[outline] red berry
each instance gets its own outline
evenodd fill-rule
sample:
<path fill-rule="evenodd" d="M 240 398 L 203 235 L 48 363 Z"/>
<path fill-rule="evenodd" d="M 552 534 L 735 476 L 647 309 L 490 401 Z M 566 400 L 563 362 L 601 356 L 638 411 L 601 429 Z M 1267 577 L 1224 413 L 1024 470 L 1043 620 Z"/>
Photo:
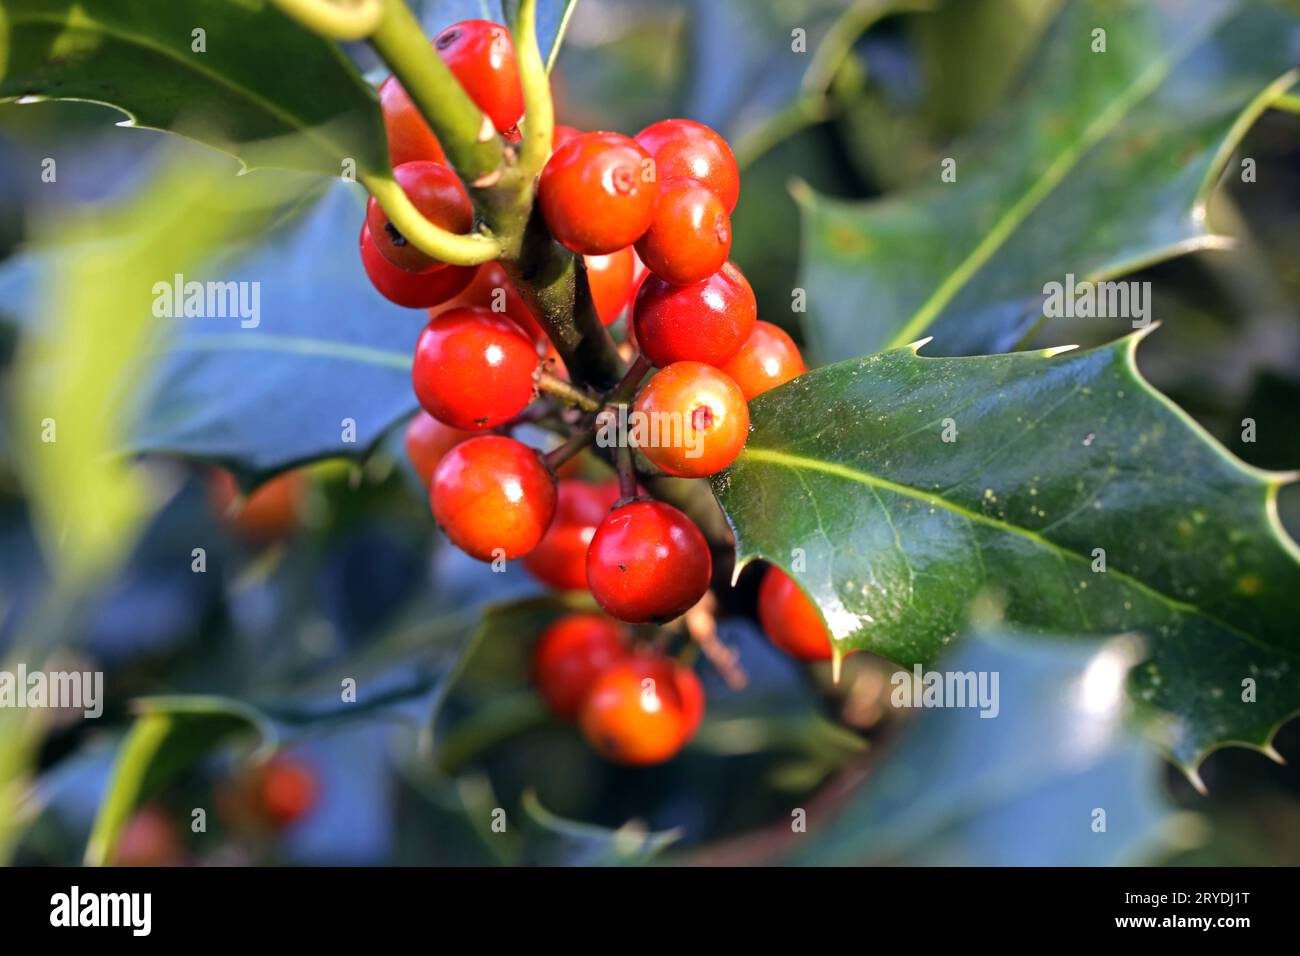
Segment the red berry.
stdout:
<path fill-rule="evenodd" d="M 473 432 L 457 429 L 442 423 L 424 411 L 418 411 L 410 421 L 405 434 L 405 448 L 413 467 L 426 487 L 430 484 L 433 472 L 446 453 L 457 444 L 473 436 Z"/>
<path fill-rule="evenodd" d="M 398 305 L 410 308 L 429 308 L 457 296 L 474 280 L 478 268 L 470 267 L 436 265 L 423 272 L 407 272 L 387 260 L 376 247 L 367 225 L 363 223 L 360 238 L 360 254 L 364 270 L 377 291 L 386 298 Z"/>
<path fill-rule="evenodd" d="M 739 386 L 747 401 L 804 373 L 807 367 L 797 346 L 788 334 L 776 325 L 761 320 L 756 322 L 752 333 L 738 352 L 722 368 Z"/>
<path fill-rule="evenodd" d="M 391 76 L 379 87 L 379 96 L 389 147 L 390 165 L 396 167 L 408 162 L 424 160 L 449 165 L 443 149 L 419 110 L 395 76 Z"/>
<path fill-rule="evenodd" d="M 487 434 L 464 441 L 447 453 L 434 471 L 430 493 L 433 515 L 453 543 L 471 556 L 487 562 L 499 557 L 509 560 L 527 554 L 539 542 L 552 521 L 556 505 L 556 481 L 536 451 L 513 439 Z"/>
<path fill-rule="evenodd" d="M 626 629 L 608 617 L 592 613 L 569 614 L 554 623 L 543 633 L 534 650 L 532 660 L 532 678 L 553 715 L 565 720 L 574 720 L 591 686 L 603 670 L 629 653 Z"/>
<path fill-rule="evenodd" d="M 669 119 L 655 123 L 637 134 L 636 139 L 655 160 L 657 176 L 662 182 L 677 177 L 687 177 L 701 181 L 721 199 L 729 215 L 735 209 L 740 191 L 739 172 L 735 158 L 725 139 L 705 125 L 685 119 Z"/>
<path fill-rule="evenodd" d="M 589 285 L 596 310 L 603 324 L 608 326 L 617 320 L 631 297 L 634 286 L 633 280 L 635 265 L 635 256 L 630 246 L 610 254 L 585 257 L 584 261 Z"/>
<path fill-rule="evenodd" d="M 229 522 L 238 533 L 253 541 L 262 542 L 286 537 L 301 526 L 306 510 L 307 483 L 304 475 L 297 471 L 284 472 L 255 488 L 243 501 L 239 502 L 240 491 L 234 477 L 227 471 L 217 470 L 212 473 L 209 492 L 213 509 L 217 515 Z"/>
<path fill-rule="evenodd" d="M 753 330 L 757 314 L 757 304 L 749 283 L 734 264 L 727 263 L 716 273 L 703 281 L 687 286 L 675 286 L 652 274 L 648 275 L 637 294 L 633 313 L 636 338 L 643 353 L 656 365 L 662 367 L 680 361 L 697 361 L 716 366 L 723 366 L 738 352 Z"/>
<path fill-rule="evenodd" d="M 613 510 L 598 527 L 587 552 L 587 582 L 599 606 L 615 617 L 633 624 L 674 619 L 698 602 L 708 588 L 713 567 L 707 542 L 698 528 L 683 512 L 661 502 L 637 501 Z"/>
<path fill-rule="evenodd" d="M 816 607 L 792 579 L 779 569 L 774 567 L 767 571 L 760 586 L 758 604 L 759 621 L 764 631 L 775 645 L 792 656 L 805 661 L 830 660 L 833 654 L 828 631 Z"/>
<path fill-rule="evenodd" d="M 613 253 L 634 243 L 649 227 L 657 205 L 659 186 L 652 174 L 649 156 L 635 141 L 616 133 L 592 132 L 574 137 L 553 153 L 540 178 L 538 198 L 547 225 L 554 237 L 574 252 L 584 255 L 600 255 Z"/>
<path fill-rule="evenodd" d="M 412 161 L 394 168 L 394 178 L 419 212 L 432 223 L 454 233 L 461 234 L 468 233 L 473 223 L 473 210 L 469 196 L 456 174 L 440 163 L 427 161 Z M 368 201 L 366 222 L 377 249 L 390 262 L 408 272 L 423 272 L 432 267 L 444 265 L 416 248 L 390 223 L 387 214 L 372 196 Z"/>
<path fill-rule="evenodd" d="M 274 758 L 262 768 L 258 774 L 257 794 L 263 814 L 274 826 L 283 827 L 298 821 L 315 806 L 317 799 L 317 782 L 314 772 L 304 764 L 296 760 L 284 756 Z"/>
<path fill-rule="evenodd" d="M 636 244 L 636 251 L 649 270 L 661 279 L 674 285 L 686 285 L 701 281 L 716 273 L 727 260 L 732 240 L 730 218 L 720 198 L 699 182 L 688 178 L 677 178 L 661 183 L 658 209 L 650 227 Z"/>
<path fill-rule="evenodd" d="M 508 316 L 534 341 L 541 355 L 549 352 L 551 343 L 535 315 L 518 292 L 499 262 L 491 262 L 480 267 L 475 278 L 457 298 L 443 305 L 441 309 L 430 311 L 431 317 L 455 307 L 480 307 Z"/>
<path fill-rule="evenodd" d="M 149 804 L 135 811 L 122 828 L 112 859 L 112 865 L 120 867 L 171 867 L 184 865 L 184 853 L 179 829 L 170 815 L 158 805 Z"/>
<path fill-rule="evenodd" d="M 737 457 L 747 440 L 749 425 L 748 406 L 740 389 L 727 375 L 714 367 L 697 362 L 676 362 L 660 370 L 641 391 L 634 408 L 649 426 L 647 434 L 658 439 L 642 446 L 641 450 L 651 462 L 670 475 L 681 477 L 703 477 L 723 470 Z"/>
<path fill-rule="evenodd" d="M 486 114 L 500 133 L 514 132 L 524 114 L 524 103 L 516 56 L 510 34 L 502 25 L 486 20 L 466 20 L 446 28 L 432 41 L 435 49 L 477 106 Z"/>
<path fill-rule="evenodd" d="M 482 308 L 459 308 L 444 312 L 429 321 L 417 342 L 412 372 L 415 393 L 423 408 L 443 423 L 460 429 L 479 430 L 494 427 L 513 417 L 532 401 L 535 394 L 534 374 L 539 363 L 535 346 L 510 319 Z"/>
<path fill-rule="evenodd" d="M 561 480 L 558 485 L 556 513 L 552 524 L 541 541 L 523 560 L 524 567 L 537 579 L 548 586 L 561 590 L 585 590 L 587 586 L 586 559 L 588 548 L 597 528 L 619 496 L 617 481 L 596 485 L 576 480 Z"/>
<path fill-rule="evenodd" d="M 553 134 L 552 152 L 558 149 L 570 140 L 581 135 L 581 131 L 573 127 L 561 124 L 555 124 Z"/>
<path fill-rule="evenodd" d="M 605 758 L 626 765 L 643 766 L 661 763 L 675 756 L 693 735 L 703 715 L 703 692 L 693 672 L 660 655 L 643 653 L 628 656 L 608 666 L 593 683 L 581 712 L 581 727 L 586 738 L 595 751 Z"/>

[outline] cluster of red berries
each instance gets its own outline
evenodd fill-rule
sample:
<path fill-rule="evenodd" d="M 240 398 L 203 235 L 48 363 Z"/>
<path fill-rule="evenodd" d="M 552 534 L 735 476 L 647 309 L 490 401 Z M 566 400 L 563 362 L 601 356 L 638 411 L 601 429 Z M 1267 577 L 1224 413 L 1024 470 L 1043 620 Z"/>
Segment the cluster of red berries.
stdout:
<path fill-rule="evenodd" d="M 615 762 L 637 766 L 660 763 L 674 756 L 694 735 L 704 716 L 704 692 L 694 672 L 657 651 L 634 648 L 626 627 L 601 614 L 574 613 L 557 620 L 541 635 L 532 655 L 532 678 L 551 712 L 560 719 L 577 722 L 594 751 Z"/>
<path fill-rule="evenodd" d="M 398 304 L 429 309 L 430 319 L 416 342 L 412 384 L 423 411 L 410 424 L 405 440 L 412 463 L 429 488 L 433 515 L 453 543 L 480 561 L 523 559 L 526 568 L 548 586 L 589 590 L 609 617 L 575 617 L 539 645 L 537 681 L 559 715 L 578 718 L 596 750 L 627 763 L 665 760 L 691 736 L 704 706 L 695 676 L 660 656 L 631 651 L 621 623 L 665 623 L 692 608 L 708 591 L 713 567 L 705 536 L 684 512 L 637 494 L 634 482 L 595 484 L 557 476 L 542 454 L 507 435 L 549 376 L 566 377 L 564 366 L 539 321 L 500 263 L 464 267 L 436 261 L 410 245 L 371 198 L 361 236 L 361 261 L 378 291 Z M 758 320 L 755 294 L 739 269 L 730 262 L 731 216 L 739 196 L 739 170 L 726 140 L 703 124 L 674 118 L 651 125 L 635 137 L 556 127 L 554 149 L 537 182 L 537 203 L 551 236 L 581 259 L 596 311 L 607 327 L 630 311 L 625 341 L 658 370 L 634 398 L 635 414 L 678 424 L 680 442 L 641 442 L 639 451 L 656 470 L 675 477 L 704 477 L 726 468 L 742 450 L 749 430 L 748 400 L 806 371 L 799 349 L 782 329 Z M 425 218 L 451 232 L 468 233 L 475 217 L 468 193 L 448 165 L 436 138 L 395 78 L 379 90 L 395 179 Z M 485 21 L 465 21 L 440 33 L 433 46 L 506 140 L 518 140 L 524 103 L 511 41 L 503 26 Z M 653 741 L 636 738 L 635 714 L 655 713 Z M 646 680 L 657 691 L 642 699 Z"/>

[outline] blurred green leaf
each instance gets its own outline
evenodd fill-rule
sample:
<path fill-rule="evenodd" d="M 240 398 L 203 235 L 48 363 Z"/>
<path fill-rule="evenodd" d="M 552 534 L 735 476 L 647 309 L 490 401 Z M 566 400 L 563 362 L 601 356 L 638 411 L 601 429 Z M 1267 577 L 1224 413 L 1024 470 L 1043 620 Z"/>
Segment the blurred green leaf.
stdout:
<path fill-rule="evenodd" d="M 949 0 L 929 15 L 916 16 L 908 23 L 917 44 L 926 80 L 925 114 L 941 136 L 967 131 L 992 110 L 1011 86 L 1065 0 Z"/>
<path fill-rule="evenodd" d="M 564 819 L 550 812 L 542 805 L 535 792 L 530 790 L 523 793 L 522 802 L 528 833 L 524 846 L 524 863 L 531 865 L 560 866 L 591 866 L 636 865 L 647 863 L 680 838 L 680 831 L 651 832 L 642 824 L 634 821 L 615 829 Z"/>
<path fill-rule="evenodd" d="M 1189 769 L 1210 750 L 1231 743 L 1266 747 L 1280 723 L 1299 709 L 1300 551 L 1280 527 L 1272 501 L 1291 475 L 1258 471 L 1241 464 L 1138 375 L 1134 336 L 1095 350 L 1053 356 L 1052 351 L 971 358 L 924 358 L 908 347 L 816 370 L 752 402 L 750 442 L 731 468 L 714 479 L 716 493 L 736 533 L 740 564 L 762 557 L 789 570 L 818 605 L 840 651 L 869 650 L 904 665 L 932 664 L 964 627 L 971 605 L 981 599 L 999 604 L 1012 624 L 1037 630 L 1100 635 L 1136 630 L 1151 638 L 1151 658 L 1132 675 L 1134 700 L 1171 718 L 1162 743 Z M 1242 681 L 1257 683 L 1257 699 L 1243 701 Z"/>
<path fill-rule="evenodd" d="M 386 143 L 377 97 L 338 46 L 290 20 L 268 0 L 149 0 L 88 4 L 74 0 L 2 0 L 0 22 L 8 28 L 0 44 L 0 101 L 29 97 L 91 100 L 123 110 L 134 124 L 176 132 L 232 153 L 250 166 L 281 166 L 341 175 L 345 158 L 355 161 L 357 174 L 385 170 L 387 163 Z"/>
<path fill-rule="evenodd" d="M 808 294 L 807 334 L 817 360 L 831 361 L 908 343 L 933 333 L 940 354 L 974 354 L 1008 350 L 1039 320 L 1043 284 L 1070 274 L 1093 280 L 1110 277 L 1180 253 L 1223 243 L 1205 228 L 1205 203 L 1232 150 L 1269 98 L 1293 83 L 1299 20 L 1269 5 L 1221 0 L 1188 5 L 1177 0 L 1075 0 L 1056 22 L 1021 91 L 972 141 L 952 150 L 957 181 L 934 183 L 868 203 L 835 202 L 800 189 L 805 227 L 800 285 Z M 1105 29 L 1106 53 L 1091 51 L 1096 29 Z"/>
<path fill-rule="evenodd" d="M 120 834 L 134 811 L 157 794 L 180 774 L 191 768 L 220 745 L 238 737 L 251 737 L 264 752 L 276 746 L 276 733 L 270 721 L 254 709 L 238 701 L 218 697 L 148 697 L 137 702 L 138 717 L 121 746 L 108 789 L 102 801 L 86 851 L 86 865 L 99 866 L 111 863 Z"/>
<path fill-rule="evenodd" d="M 207 164 L 190 157 L 163 163 L 141 194 L 110 207 L 44 221 L 49 243 L 40 248 L 40 299 L 31 303 L 15 371 L 18 387 L 13 429 L 23 445 L 20 462 L 52 567 L 69 587 L 107 571 L 131 545 L 143 519 L 165 496 L 120 454 L 138 409 L 139 387 L 151 372 L 154 350 L 167 333 L 169 320 L 155 318 L 156 283 L 198 268 L 221 243 L 259 229 L 280 201 L 280 181 L 251 177 L 239 179 L 239 191 L 228 189 L 234 174 L 228 161 L 213 157 Z"/>
<path fill-rule="evenodd" d="M 124 445 L 133 452 L 172 454 L 223 463 L 250 483 L 302 462 L 328 457 L 363 458 L 392 426 L 417 407 L 409 380 L 413 345 L 427 317 L 423 310 L 399 309 L 376 293 L 364 273 L 357 252 L 357 238 L 364 215 L 363 195 L 351 184 L 334 183 L 318 202 L 251 245 L 209 265 L 204 276 L 253 284 L 259 291 L 260 313 L 255 323 L 235 317 L 178 319 L 173 339 L 158 358 L 158 370 L 146 386 L 139 422 Z"/>
<path fill-rule="evenodd" d="M 776 4 L 755 4 L 746 0 L 693 0 L 691 32 L 693 51 L 690 85 L 684 105 L 685 114 L 714 127 L 731 141 L 743 168 L 785 136 L 824 116 L 821 104 L 832 78 L 860 35 L 879 19 L 897 11 L 923 9 L 926 0 L 797 0 Z M 717 38 L 726 37 L 727 56 L 718 55 Z"/>
<path fill-rule="evenodd" d="M 558 594 L 487 607 L 477 627 L 468 637 L 454 667 L 445 675 L 435 696 L 420 750 L 432 756 L 443 773 L 454 775 L 494 745 L 546 720 L 548 716 L 529 679 L 531 647 L 550 622 L 570 610 L 593 610 L 591 598 L 570 594 Z M 448 713 L 448 705 L 455 697 L 473 700 L 475 705 L 460 720 Z"/>
<path fill-rule="evenodd" d="M 1099 646 L 1002 633 L 978 635 L 940 665 L 945 673 L 975 674 L 991 687 L 996 674 L 998 713 L 988 720 L 977 707 L 945 707 L 922 710 L 843 805 L 825 822 L 809 819 L 807 834 L 791 836 L 785 862 L 801 865 L 1090 866 L 1139 862 L 1159 846 L 1170 809 L 1160 792 L 1160 763 L 1152 751 L 1126 734 L 1121 722 L 1124 674 L 1134 661 L 1134 649 L 1122 641 Z"/>

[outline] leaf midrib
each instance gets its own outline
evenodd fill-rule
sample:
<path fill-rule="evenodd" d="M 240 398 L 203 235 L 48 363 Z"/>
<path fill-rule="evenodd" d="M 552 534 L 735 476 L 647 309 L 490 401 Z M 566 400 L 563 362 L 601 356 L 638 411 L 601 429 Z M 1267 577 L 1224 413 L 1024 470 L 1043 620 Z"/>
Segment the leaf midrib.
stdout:
<path fill-rule="evenodd" d="M 348 152 L 337 142 L 321 134 L 303 118 L 280 109 L 272 102 L 225 76 L 180 55 L 174 50 L 158 43 L 146 35 L 133 33 L 100 20 L 95 20 L 90 24 L 77 26 L 72 29 L 87 30 L 94 29 L 129 48 L 133 44 L 169 59 L 186 69 L 228 89 L 291 128 L 298 130 L 324 148 L 332 156 L 345 156 Z M 65 20 L 51 15 L 38 13 L 15 17 L 11 22 L 14 29 L 23 24 L 43 24 L 55 27 L 68 26 Z M 126 109 L 119 104 L 105 103 L 115 108 Z M 133 111 L 127 110 L 132 119 L 138 118 Z"/>
<path fill-rule="evenodd" d="M 1002 214 L 985 235 L 888 342 L 886 349 L 902 346 L 915 341 L 983 266 L 1000 250 L 1034 210 L 1048 197 L 1089 151 L 1111 133 L 1136 105 L 1152 93 L 1168 76 L 1174 66 L 1217 27 L 1217 20 L 1214 28 L 1195 35 L 1169 55 L 1157 58 L 1137 77 L 1129 87 L 1092 120 L 1076 140 L 1059 155 L 1015 202 Z"/>
<path fill-rule="evenodd" d="M 158 351 L 165 354 L 188 351 L 264 351 L 306 356 L 332 358 L 408 371 L 413 367 L 410 354 L 373 347 L 306 337 L 263 333 L 246 334 L 232 333 L 195 335 L 169 343 Z"/>
<path fill-rule="evenodd" d="M 884 490 L 945 510 L 972 523 L 979 524 L 1022 538 L 1063 558 L 1086 563 L 1083 556 L 1029 529 L 970 509 L 949 500 L 894 481 L 840 464 L 775 450 L 747 446 L 742 453 L 742 459 L 780 465 L 796 470 L 819 472 Z M 1289 653 L 1284 649 L 1274 647 L 1193 605 L 1166 594 L 1126 572 L 1108 568 L 1107 574 L 1120 579 L 1140 592 L 1164 604 L 1177 614 L 1193 615 L 1214 624 L 1242 640 L 1274 653 Z"/>

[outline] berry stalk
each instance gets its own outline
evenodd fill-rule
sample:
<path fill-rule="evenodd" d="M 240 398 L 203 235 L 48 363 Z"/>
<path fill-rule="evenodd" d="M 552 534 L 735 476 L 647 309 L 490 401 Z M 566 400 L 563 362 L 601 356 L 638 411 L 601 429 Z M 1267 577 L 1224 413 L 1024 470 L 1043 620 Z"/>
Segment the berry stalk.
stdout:
<path fill-rule="evenodd" d="M 513 30 L 525 107 L 524 140 L 520 157 L 521 172 L 531 180 L 539 174 L 552 153 L 554 126 L 554 109 L 549 77 L 538 43 L 536 33 L 536 0 L 521 0 Z"/>

